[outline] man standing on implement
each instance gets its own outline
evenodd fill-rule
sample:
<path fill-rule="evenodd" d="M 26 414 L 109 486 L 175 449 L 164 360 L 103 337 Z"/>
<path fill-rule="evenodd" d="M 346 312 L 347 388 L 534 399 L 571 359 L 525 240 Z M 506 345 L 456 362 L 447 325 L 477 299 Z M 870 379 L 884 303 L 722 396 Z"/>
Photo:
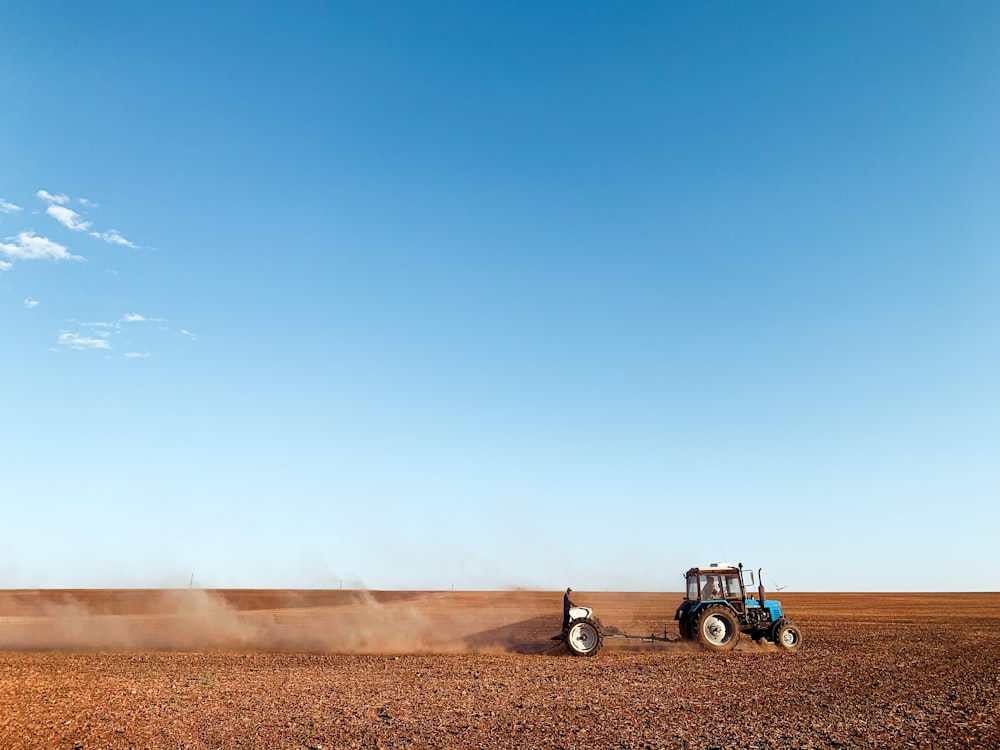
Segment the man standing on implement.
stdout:
<path fill-rule="evenodd" d="M 570 609 L 576 606 L 571 600 L 570 596 L 572 592 L 572 588 L 567 588 L 563 598 L 563 620 L 562 629 L 564 633 L 568 630 L 570 619 Z"/>

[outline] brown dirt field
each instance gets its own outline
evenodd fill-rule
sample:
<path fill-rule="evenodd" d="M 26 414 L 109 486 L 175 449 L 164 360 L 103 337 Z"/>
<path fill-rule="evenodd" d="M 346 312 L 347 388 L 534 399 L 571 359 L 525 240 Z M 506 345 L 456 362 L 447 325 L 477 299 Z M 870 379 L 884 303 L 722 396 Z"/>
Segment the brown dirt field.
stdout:
<path fill-rule="evenodd" d="M 122 591 L 0 591 L 0 748 L 521 748 L 1000 748 L 1000 594 L 813 594 L 780 592 L 786 613 L 802 627 L 805 645 L 793 655 L 750 642 L 723 656 L 682 645 L 611 641 L 595 659 L 573 658 L 548 638 L 558 632 L 561 614 L 559 592 L 423 592 L 126 590 Z M 677 632 L 672 617 L 680 594 L 575 593 L 574 600 L 593 607 L 604 623 L 630 633 Z"/>

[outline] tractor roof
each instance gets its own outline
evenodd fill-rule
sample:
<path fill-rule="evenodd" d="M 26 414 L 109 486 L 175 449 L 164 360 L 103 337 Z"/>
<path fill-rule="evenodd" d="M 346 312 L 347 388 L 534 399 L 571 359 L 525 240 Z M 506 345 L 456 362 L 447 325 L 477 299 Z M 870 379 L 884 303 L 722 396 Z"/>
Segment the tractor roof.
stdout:
<path fill-rule="evenodd" d="M 688 574 L 696 573 L 697 574 L 719 574 L 738 573 L 740 569 L 736 566 L 728 563 L 712 563 L 711 565 L 702 567 L 692 568 L 688 571 Z"/>

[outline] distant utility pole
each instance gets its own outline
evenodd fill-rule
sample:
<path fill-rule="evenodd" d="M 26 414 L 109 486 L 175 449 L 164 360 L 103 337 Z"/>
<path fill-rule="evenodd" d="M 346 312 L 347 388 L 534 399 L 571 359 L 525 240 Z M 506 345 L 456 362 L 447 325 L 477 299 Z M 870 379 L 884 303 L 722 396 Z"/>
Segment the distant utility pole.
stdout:
<path fill-rule="evenodd" d="M 193 585 L 194 573 L 192 573 L 190 579 L 189 584 L 189 588 L 193 588 Z"/>

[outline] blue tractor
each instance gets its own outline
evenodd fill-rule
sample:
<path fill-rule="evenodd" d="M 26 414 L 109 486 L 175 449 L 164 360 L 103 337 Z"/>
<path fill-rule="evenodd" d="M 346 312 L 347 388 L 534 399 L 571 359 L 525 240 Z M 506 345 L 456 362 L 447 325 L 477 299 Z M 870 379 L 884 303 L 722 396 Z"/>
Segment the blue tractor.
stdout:
<path fill-rule="evenodd" d="M 748 634 L 754 641 L 767 640 L 787 651 L 795 651 L 801 646 L 802 638 L 799 628 L 784 616 L 780 602 L 766 598 L 763 584 L 758 573 L 757 599 L 747 593 L 744 583 L 742 562 L 737 566 L 724 563 L 715 563 L 707 567 L 690 568 L 686 574 L 686 595 L 675 614 L 681 639 L 697 642 L 710 651 L 723 652 L 734 649 L 742 633 Z M 751 583 L 754 575 L 750 571 Z"/>

